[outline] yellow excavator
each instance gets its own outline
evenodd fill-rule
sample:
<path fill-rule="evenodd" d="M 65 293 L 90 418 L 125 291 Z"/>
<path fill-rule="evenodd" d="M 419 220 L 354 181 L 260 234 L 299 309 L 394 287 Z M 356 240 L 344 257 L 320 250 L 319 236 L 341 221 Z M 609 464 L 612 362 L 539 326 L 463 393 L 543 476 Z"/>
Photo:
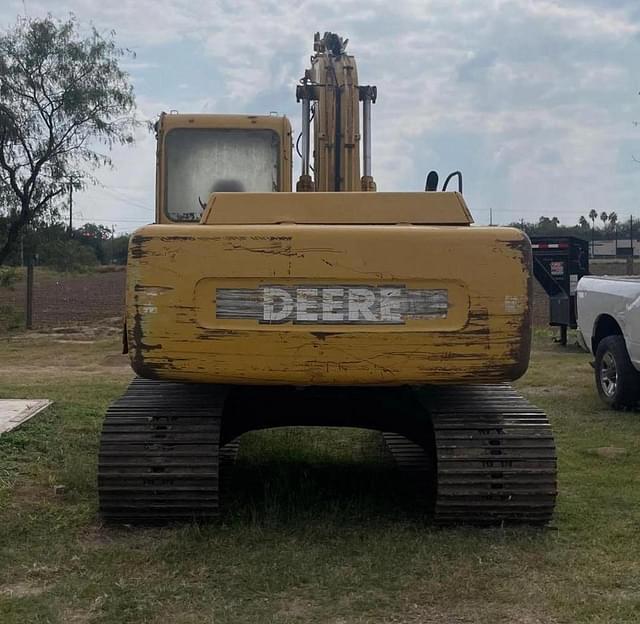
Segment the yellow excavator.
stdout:
<path fill-rule="evenodd" d="M 296 90 L 302 110 L 302 130 L 295 147 L 303 159 L 296 192 L 292 192 L 292 131 L 286 117 L 162 114 L 157 124 L 156 223 L 138 229 L 131 237 L 127 273 L 125 346 L 137 377 L 107 412 L 101 438 L 98 481 L 101 515 L 109 522 L 139 523 L 214 519 L 220 512 L 220 486 L 225 454 L 245 431 L 291 425 L 362 427 L 379 430 L 399 468 L 420 474 L 437 523 L 547 523 L 552 516 L 556 497 L 556 452 L 547 417 L 508 385 L 526 372 L 530 353 L 531 246 L 525 234 L 513 228 L 475 227 L 462 195 L 462 176 L 455 171 L 439 191 L 437 175 L 430 172 L 424 192 L 378 192 L 371 172 L 371 110 L 377 96 L 376 87 L 359 85 L 354 57 L 346 53 L 346 41 L 332 33 L 316 34 L 311 64 Z M 447 191 L 449 181 L 458 181 L 458 191 Z"/>

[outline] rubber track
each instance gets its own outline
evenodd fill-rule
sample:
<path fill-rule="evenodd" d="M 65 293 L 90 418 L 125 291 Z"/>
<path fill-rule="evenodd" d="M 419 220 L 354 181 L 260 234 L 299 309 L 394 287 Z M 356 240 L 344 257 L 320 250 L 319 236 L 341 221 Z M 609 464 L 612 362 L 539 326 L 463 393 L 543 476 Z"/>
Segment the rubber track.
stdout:
<path fill-rule="evenodd" d="M 431 469 L 431 465 L 429 461 L 429 455 L 422 446 L 412 441 L 406 437 L 397 433 L 389 432 L 383 432 L 382 434 L 385 445 L 395 462 L 402 471 L 408 473 L 414 473 L 420 476 L 424 473 L 428 473 Z"/>
<path fill-rule="evenodd" d="M 420 401 L 428 412 L 432 423 L 435 449 L 423 449 L 422 457 L 416 450 L 417 444 L 396 435 L 384 434 L 389 449 L 401 470 L 420 471 L 427 469 L 429 451 L 436 454 L 436 493 L 434 503 L 434 521 L 440 524 L 487 524 L 520 523 L 541 525 L 551 521 L 557 492 L 556 475 L 556 453 L 552 433 L 546 415 L 528 402 L 508 385 L 491 386 L 467 386 L 435 387 L 419 391 Z"/>
<path fill-rule="evenodd" d="M 105 521 L 120 523 L 149 523 L 212 519 L 219 515 L 219 447 L 221 418 L 225 392 L 224 387 L 164 382 L 136 379 L 130 385 L 124 395 L 110 406 L 105 417 L 100 446 L 98 473 L 100 512 Z"/>

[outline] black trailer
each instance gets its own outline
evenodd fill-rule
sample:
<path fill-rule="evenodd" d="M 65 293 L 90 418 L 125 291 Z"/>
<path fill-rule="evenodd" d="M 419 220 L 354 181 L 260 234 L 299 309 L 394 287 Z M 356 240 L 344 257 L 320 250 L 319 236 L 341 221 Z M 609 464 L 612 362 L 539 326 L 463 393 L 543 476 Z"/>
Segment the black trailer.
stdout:
<path fill-rule="evenodd" d="M 561 334 L 560 341 L 564 346 L 567 342 L 567 328 L 577 328 L 576 315 L 576 289 L 578 280 L 583 276 L 589 274 L 589 264 L 588 241 L 579 238 L 567 236 L 563 237 L 533 236 L 531 240 L 533 253 L 533 263 L 534 275 L 549 296 L 549 317 L 551 326 L 559 326 Z"/>

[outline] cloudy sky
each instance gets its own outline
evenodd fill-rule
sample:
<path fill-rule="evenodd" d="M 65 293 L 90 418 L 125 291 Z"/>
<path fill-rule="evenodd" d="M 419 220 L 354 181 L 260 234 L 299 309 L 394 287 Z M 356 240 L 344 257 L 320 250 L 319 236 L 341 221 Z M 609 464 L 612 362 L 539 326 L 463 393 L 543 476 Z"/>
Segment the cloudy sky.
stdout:
<path fill-rule="evenodd" d="M 294 86 L 307 66 L 315 31 L 333 30 L 350 39 L 348 51 L 357 57 L 360 82 L 378 85 L 379 100 L 373 109 L 373 172 L 380 190 L 422 190 L 426 173 L 431 167 L 443 174 L 458 168 L 464 172 L 465 196 L 478 223 L 489 223 L 490 208 L 497 223 L 555 215 L 569 225 L 592 209 L 617 212 L 621 220 L 640 211 L 640 143 L 640 95 L 640 2 L 633 0 L 348 0 L 337 2 L 295 0 L 120 0 L 116 3 L 94 0 L 1 0 L 0 27 L 12 25 L 17 15 L 66 17 L 70 12 L 103 31 L 116 30 L 118 43 L 135 51 L 137 57 L 125 64 L 134 84 L 141 117 L 152 120 L 162 111 L 269 114 L 272 110 L 289 116 L 297 134 L 300 124 Z M 128 231 L 153 219 L 154 140 L 142 130 L 135 145 L 114 151 L 115 169 L 98 173 L 103 185 L 76 195 L 75 206 L 80 219 L 114 225 L 118 231 Z"/>

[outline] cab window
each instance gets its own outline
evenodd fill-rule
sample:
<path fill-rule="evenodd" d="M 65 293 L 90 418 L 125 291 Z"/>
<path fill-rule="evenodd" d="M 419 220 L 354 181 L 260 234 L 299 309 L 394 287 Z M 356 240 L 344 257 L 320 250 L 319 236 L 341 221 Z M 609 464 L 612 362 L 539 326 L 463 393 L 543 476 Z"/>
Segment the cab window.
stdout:
<path fill-rule="evenodd" d="M 279 169 L 279 138 L 276 132 L 269 130 L 178 128 L 168 132 L 165 138 L 165 177 L 166 183 L 165 208 L 167 216 L 174 221 L 198 221 L 211 193 L 216 192 L 269 192 L 278 191 Z"/>

